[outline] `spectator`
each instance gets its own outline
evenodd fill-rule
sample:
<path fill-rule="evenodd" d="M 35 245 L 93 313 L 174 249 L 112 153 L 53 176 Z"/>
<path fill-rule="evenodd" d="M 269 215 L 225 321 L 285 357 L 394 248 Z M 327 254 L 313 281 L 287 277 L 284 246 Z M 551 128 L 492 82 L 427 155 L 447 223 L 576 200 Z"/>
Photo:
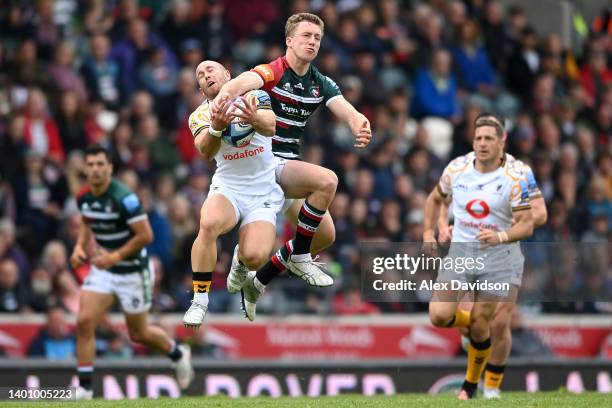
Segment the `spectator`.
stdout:
<path fill-rule="evenodd" d="M 25 253 L 16 239 L 16 227 L 14 222 L 10 217 L 0 219 L 0 239 L 3 239 L 4 245 L 6 249 L 4 251 L 0 251 L 0 259 L 10 258 L 17 264 L 19 272 L 19 280 L 22 282 L 27 280 L 30 268 L 26 253 Z"/>
<path fill-rule="evenodd" d="M 163 62 L 172 69 L 176 69 L 179 66 L 175 56 L 162 39 L 149 30 L 148 24 L 142 19 L 135 18 L 129 22 L 127 37 L 112 47 L 111 53 L 111 57 L 117 60 L 120 66 L 121 74 L 121 86 L 125 91 L 128 97 L 136 87 L 138 79 L 138 73 L 140 66 L 145 59 L 145 55 L 151 47 L 159 48 L 163 56 Z"/>
<path fill-rule="evenodd" d="M 45 243 L 54 237 L 58 227 L 62 209 L 68 193 L 65 178 L 55 167 L 51 166 L 46 167 L 40 153 L 34 150 L 29 150 L 26 155 L 25 162 L 25 172 L 15 177 L 13 185 L 17 207 L 17 225 L 24 228 L 29 237 L 28 244 L 35 250 L 41 250 Z"/>
<path fill-rule="evenodd" d="M 496 71 L 502 76 L 506 73 L 506 63 L 512 51 L 512 47 L 503 18 L 503 8 L 499 1 L 494 0 L 488 2 L 485 7 L 485 14 L 482 23 L 482 33 L 488 57 Z"/>
<path fill-rule="evenodd" d="M 75 55 L 75 51 L 72 45 L 66 42 L 62 42 L 55 49 L 53 62 L 49 67 L 48 71 L 56 90 L 60 93 L 71 91 L 75 93 L 79 102 L 83 102 L 87 100 L 87 92 L 82 78 L 74 68 Z"/>
<path fill-rule="evenodd" d="M 451 50 L 454 62 L 457 68 L 457 73 L 460 86 L 471 93 L 478 92 L 488 96 L 494 94 L 496 90 L 495 72 L 484 49 L 479 43 L 480 34 L 476 23 L 470 20 L 465 22 L 459 31 L 459 39 L 457 43 Z"/>
<path fill-rule="evenodd" d="M 524 102 L 529 102 L 531 95 L 531 91 L 537 75 L 540 69 L 540 57 L 537 51 L 537 35 L 531 27 L 527 27 L 522 30 L 520 38 L 520 46 L 509 59 L 507 72 L 508 78 L 507 78 L 509 86 L 519 95 Z"/>
<path fill-rule="evenodd" d="M 33 269 L 30 275 L 29 300 L 29 307 L 35 312 L 47 312 L 49 308 L 57 304 L 57 298 L 55 297 L 54 290 L 53 279 L 48 270 L 47 270 L 41 264 Z"/>
<path fill-rule="evenodd" d="M 441 49 L 436 51 L 433 55 L 432 62 L 429 70 L 423 69 L 417 72 L 413 85 L 412 116 L 418 119 L 428 116 L 439 116 L 450 120 L 457 121 L 459 112 L 457 82 L 451 72 L 451 57 L 449 52 Z"/>
<path fill-rule="evenodd" d="M 362 300 L 360 290 L 356 289 L 349 289 L 346 291 L 336 296 L 334 300 L 334 313 L 340 315 L 379 314 L 379 309 L 374 305 Z"/>
<path fill-rule="evenodd" d="M 66 153 L 76 150 L 84 151 L 87 145 L 86 135 L 84 125 L 84 116 L 82 100 L 80 102 L 78 94 L 73 91 L 66 91 L 61 94 L 59 104 L 59 111 L 56 116 L 56 121 L 61 141 Z"/>
<path fill-rule="evenodd" d="M 38 152 L 42 155 L 50 159 L 59 163 L 63 161 L 65 157 L 65 153 L 57 125 L 53 119 L 48 114 L 47 99 L 41 90 L 37 88 L 32 88 L 29 92 L 25 110 L 24 139 L 29 148 Z"/>
<path fill-rule="evenodd" d="M 139 70 L 139 83 L 157 99 L 169 97 L 174 91 L 177 81 L 177 72 L 176 68 L 169 65 L 165 58 L 163 49 L 152 46 L 143 54 L 145 59 Z"/>
<path fill-rule="evenodd" d="M 7 258 L 0 261 L 0 312 L 17 313 L 24 311 L 28 304 L 27 293 L 19 281 L 19 272 L 17 264 L 11 258 Z M 4 244 L 0 242 L 0 247 Z"/>
<path fill-rule="evenodd" d="M 589 98 L 588 105 L 591 107 L 600 106 L 602 99 L 603 92 L 608 85 L 612 83 L 612 70 L 607 65 L 605 51 L 595 50 L 590 53 L 586 65 L 585 63 L 580 72 L 580 83 L 585 90 Z"/>
<path fill-rule="evenodd" d="M 47 321 L 45 325 L 31 343 L 28 350 L 28 356 L 33 357 L 43 357 L 49 360 L 62 360 L 73 359 L 76 354 L 76 344 L 74 334 L 69 330 L 66 318 L 65 312 L 61 307 L 53 306 L 47 313 Z"/>
<path fill-rule="evenodd" d="M 120 72 L 118 63 L 110 57 L 110 42 L 108 37 L 102 34 L 96 34 L 91 37 L 90 44 L 90 54 L 85 59 L 81 67 L 81 74 L 87 87 L 91 98 L 95 100 L 102 100 L 110 106 L 117 106 L 122 96 L 120 92 Z"/>
<path fill-rule="evenodd" d="M 163 173 L 171 173 L 179 165 L 180 158 L 173 144 L 168 141 L 161 133 L 159 126 L 157 117 L 153 115 L 148 115 L 141 121 L 138 129 L 139 135 L 148 146 L 151 163 L 156 172 Z"/>

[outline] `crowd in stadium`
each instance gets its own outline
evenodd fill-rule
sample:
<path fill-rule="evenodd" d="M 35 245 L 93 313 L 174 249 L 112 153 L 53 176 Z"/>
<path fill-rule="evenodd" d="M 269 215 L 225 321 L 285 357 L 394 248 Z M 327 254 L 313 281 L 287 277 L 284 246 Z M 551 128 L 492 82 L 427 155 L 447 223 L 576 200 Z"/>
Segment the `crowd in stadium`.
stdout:
<path fill-rule="evenodd" d="M 518 7 L 504 9 L 498 1 L 295 1 L 287 2 L 238 0 L 108 1 L 43 0 L 4 2 L 0 17 L 0 313 L 49 312 L 50 325 L 58 306 L 72 315 L 78 309 L 79 287 L 88 270 L 72 270 L 67 260 L 77 237 L 79 218 L 74 196 L 83 186 L 83 149 L 97 142 L 113 151 L 115 175 L 139 194 L 156 237 L 149 247 L 156 270 L 154 312 L 184 312 L 191 301 L 190 251 L 198 226 L 198 211 L 206 195 L 215 164 L 198 157 L 187 123 L 188 115 L 203 101 L 193 76 L 196 65 L 204 59 L 217 60 L 238 73 L 284 54 L 284 22 L 289 14 L 305 11 L 317 13 L 325 21 L 325 35 L 316 67 L 338 83 L 345 97 L 371 120 L 374 138 L 367 150 L 355 151 L 350 129 L 336 123 L 329 111 L 322 110 L 309 121 L 302 149 L 304 160 L 335 170 L 339 179 L 338 191 L 330 210 L 336 226 L 336 243 L 322 255 L 337 283 L 330 289 L 311 290 L 300 279 L 281 278 L 270 287 L 257 307 L 260 313 L 354 314 L 393 313 L 427 309 L 421 304 L 370 303 L 360 300 L 359 241 L 418 241 L 422 236 L 423 204 L 449 159 L 470 152 L 473 119 L 482 111 L 495 111 L 507 119 L 508 151 L 532 166 L 548 207 L 548 221 L 531 239 L 542 242 L 609 242 L 612 226 L 612 99 L 612 38 L 592 27 L 579 50 L 566 49 L 558 35 L 535 32 L 525 11 Z M 208 309 L 213 313 L 238 312 L 239 298 L 226 292 L 225 283 L 237 234 L 223 236 Z M 560 304 L 544 306 L 545 311 L 582 312 L 610 312 L 609 306 Z M 594 286 L 609 292 L 612 281 L 602 272 L 592 279 Z M 294 234 L 283 222 L 278 223 L 279 246 Z M 561 276 L 568 286 L 581 285 L 570 269 Z"/>

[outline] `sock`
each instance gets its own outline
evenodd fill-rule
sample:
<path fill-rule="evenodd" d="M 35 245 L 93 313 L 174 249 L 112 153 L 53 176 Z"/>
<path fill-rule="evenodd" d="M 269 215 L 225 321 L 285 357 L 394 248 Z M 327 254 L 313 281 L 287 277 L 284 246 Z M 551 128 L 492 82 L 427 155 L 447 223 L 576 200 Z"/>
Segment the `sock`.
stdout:
<path fill-rule="evenodd" d="M 468 351 L 468 356 L 466 376 L 466 381 L 477 385 L 481 376 L 487 361 L 491 353 L 491 340 L 489 336 L 484 342 L 475 342 L 472 338 Z"/>
<path fill-rule="evenodd" d="M 270 260 L 262 267 L 256 272 L 256 279 L 264 286 L 268 284 L 274 278 L 285 270 L 285 266 L 281 260 L 281 253 L 282 247 L 276 254 L 272 256 Z"/>
<path fill-rule="evenodd" d="M 495 365 L 488 363 L 485 368 L 485 388 L 491 388 L 500 389 L 502 381 L 503 381 L 505 365 Z"/>
<path fill-rule="evenodd" d="M 474 397 L 477 390 L 477 383 L 472 383 L 466 380 L 465 380 L 462 385 L 461 389 L 466 391 L 470 399 Z"/>
<path fill-rule="evenodd" d="M 92 377 L 94 368 L 92 364 L 80 364 L 77 368 L 77 372 L 79 381 L 79 385 L 83 388 L 87 390 L 91 390 Z"/>
<path fill-rule="evenodd" d="M 284 263 L 288 262 L 291 255 L 293 251 L 293 240 L 290 240 L 286 242 L 284 246 L 279 249 L 276 253 L 277 257 Z M 284 264 L 283 267 L 284 269 Z"/>
<path fill-rule="evenodd" d="M 468 327 L 470 323 L 470 311 L 465 310 L 463 309 L 457 308 L 455 315 L 447 325 L 447 327 Z"/>
<path fill-rule="evenodd" d="M 208 293 L 210 290 L 212 278 L 212 272 L 193 272 L 192 275 L 194 296 L 194 300 L 203 305 L 208 305 Z"/>
<path fill-rule="evenodd" d="M 179 360 L 182 356 L 182 352 L 178 347 L 178 346 L 177 342 L 173 339 L 171 341 L 171 346 L 170 350 L 167 354 L 170 359 L 175 362 Z"/>
<path fill-rule="evenodd" d="M 321 221 L 325 213 L 326 212 L 315 208 L 306 201 L 302 207 L 298 216 L 298 221 L 294 243 L 293 254 L 297 255 L 310 253 L 310 248 L 313 236 L 318 228 Z"/>
<path fill-rule="evenodd" d="M 253 281 L 253 283 L 256 289 L 261 293 L 265 290 L 266 285 L 260 282 L 258 278 L 256 276 Z"/>

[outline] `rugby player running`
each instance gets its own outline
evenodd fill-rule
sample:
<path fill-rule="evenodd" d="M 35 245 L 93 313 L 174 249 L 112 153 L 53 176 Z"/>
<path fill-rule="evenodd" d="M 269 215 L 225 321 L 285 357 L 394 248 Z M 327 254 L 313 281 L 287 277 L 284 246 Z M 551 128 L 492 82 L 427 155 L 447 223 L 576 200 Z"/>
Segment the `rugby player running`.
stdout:
<path fill-rule="evenodd" d="M 507 301 L 516 295 L 516 289 L 521 281 L 524 261 L 518 241 L 528 238 L 533 232 L 533 221 L 526 179 L 523 173 L 518 171 L 509 164 L 503 152 L 506 137 L 505 130 L 498 120 L 486 116 L 476 118 L 473 143 L 474 153 L 456 158 L 447 166 L 436 188 L 431 192 L 426 201 L 423 238 L 426 252 L 430 255 L 437 255 L 437 242 L 435 236 L 435 228 L 441 208 L 448 197 L 452 195 L 455 224 L 448 257 L 480 257 L 484 262 L 484 269 L 475 268 L 471 271 L 459 274 L 454 271 L 441 268 L 438 274 L 438 282 L 449 282 L 458 280 L 462 282 L 487 281 L 494 283 L 509 284 L 509 291 L 483 289 L 474 293 L 475 303 L 469 315 L 457 307 L 464 292 L 454 290 L 434 290 L 429 307 L 430 320 L 437 327 L 471 327 L 466 376 L 459 395 L 460 400 L 475 398 L 478 383 L 491 352 L 491 326 L 499 301 Z"/>
<path fill-rule="evenodd" d="M 485 399 L 499 399 L 501 394 L 501 385 L 503 380 L 505 367 L 511 351 L 512 343 L 511 322 L 515 307 L 515 301 L 498 302 L 491 327 L 491 335 L 492 351 L 484 371 L 484 390 L 483 395 Z M 532 170 L 530 166 L 507 153 L 502 153 L 509 166 L 514 167 L 518 172 L 522 172 L 526 177 L 533 220 L 535 229 L 546 224 L 547 216 L 546 205 Z M 451 202 L 447 200 L 441 210 L 438 225 L 438 243 L 443 244 L 450 243 L 452 236 L 452 228 L 449 224 L 448 215 L 448 206 Z M 469 321 L 469 312 L 474 304 L 470 302 L 462 301 L 459 306 L 458 313 L 466 313 L 464 319 Z M 462 344 L 467 352 L 469 345 L 469 327 L 458 327 L 462 335 Z M 502 119 L 495 115 L 488 113 L 482 113 L 477 118 L 486 118 L 497 121 L 500 125 L 504 126 Z M 474 151 L 468 154 L 474 158 Z"/>
<path fill-rule="evenodd" d="M 154 280 L 154 272 L 151 268 L 145 246 L 152 241 L 153 235 L 147 216 L 142 209 L 139 198 L 124 185 L 112 178 L 113 167 L 109 152 L 98 144 L 87 148 L 85 152 L 85 170 L 87 185 L 77 194 L 77 202 L 81 215 L 78 238 L 71 256 L 71 264 L 75 269 L 88 262 L 92 265 L 81 291 L 76 331 L 77 341 L 77 370 L 79 385 L 75 393 L 77 399 L 93 399 L 92 387 L 93 365 L 96 349 L 95 330 L 108 308 L 118 299 L 124 315 L 130 339 L 135 342 L 164 353 L 174 362 L 178 384 L 183 390 L 188 387 L 194 375 L 190 360 L 191 352 L 188 345 L 179 345 L 159 327 L 148 323 Z M 92 235 L 97 246 L 94 254 L 89 251 Z"/>
<path fill-rule="evenodd" d="M 276 177 L 287 199 L 306 199 L 295 201 L 286 213 L 289 220 L 297 226 L 295 238 L 284 245 L 252 278 L 246 279 L 248 271 L 235 256 L 228 280 L 228 291 L 234 293 L 242 288 L 247 318 L 255 308 L 255 302 L 268 283 L 286 268 L 313 286 L 330 286 L 334 282 L 323 270 L 321 265 L 313 261 L 311 255 L 333 244 L 335 233 L 332 220 L 327 210 L 334 197 L 338 178 L 331 170 L 300 160 L 300 142 L 308 118 L 321 104 L 325 104 L 340 120 L 348 125 L 355 136 L 355 147 L 365 148 L 372 138 L 369 120 L 360 113 L 343 97 L 339 88 L 333 80 L 322 74 L 311 64 L 318 54 L 324 30 L 324 23 L 318 16 L 308 13 L 298 13 L 288 18 L 285 28 L 287 50 L 285 56 L 241 74 L 224 85 L 213 103 L 213 112 L 220 111 L 226 101 L 248 91 L 260 88 L 269 92 L 276 117 L 276 133 L 273 139 L 273 153 L 281 159 L 276 171 Z"/>

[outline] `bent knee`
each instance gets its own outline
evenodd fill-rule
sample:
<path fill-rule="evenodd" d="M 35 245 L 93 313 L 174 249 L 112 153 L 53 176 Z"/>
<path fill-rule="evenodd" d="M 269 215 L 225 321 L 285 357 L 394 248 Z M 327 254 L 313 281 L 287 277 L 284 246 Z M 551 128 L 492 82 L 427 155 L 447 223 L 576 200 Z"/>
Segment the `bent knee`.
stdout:
<path fill-rule="evenodd" d="M 491 323 L 491 333 L 492 337 L 501 337 L 505 335 L 506 331 L 510 331 L 510 322 L 508 316 L 504 315 L 500 315 L 495 317 L 495 318 Z"/>
<path fill-rule="evenodd" d="M 219 234 L 219 229 L 217 225 L 213 222 L 208 220 L 201 220 L 200 222 L 198 234 L 198 239 L 201 239 L 205 241 L 216 240 Z"/>
<path fill-rule="evenodd" d="M 243 252 L 241 251 L 239 257 L 243 264 L 250 270 L 257 270 L 266 263 L 269 257 L 269 253 L 262 251 L 252 251 L 248 250 Z"/>
<path fill-rule="evenodd" d="M 337 188 L 338 182 L 338 177 L 334 172 L 330 170 L 326 170 L 321 176 L 320 181 L 320 188 L 327 193 L 331 194 L 335 194 Z"/>
<path fill-rule="evenodd" d="M 448 327 L 454 315 L 444 310 L 440 310 L 435 308 L 430 307 L 429 314 L 430 320 L 433 325 L 437 327 Z"/>

